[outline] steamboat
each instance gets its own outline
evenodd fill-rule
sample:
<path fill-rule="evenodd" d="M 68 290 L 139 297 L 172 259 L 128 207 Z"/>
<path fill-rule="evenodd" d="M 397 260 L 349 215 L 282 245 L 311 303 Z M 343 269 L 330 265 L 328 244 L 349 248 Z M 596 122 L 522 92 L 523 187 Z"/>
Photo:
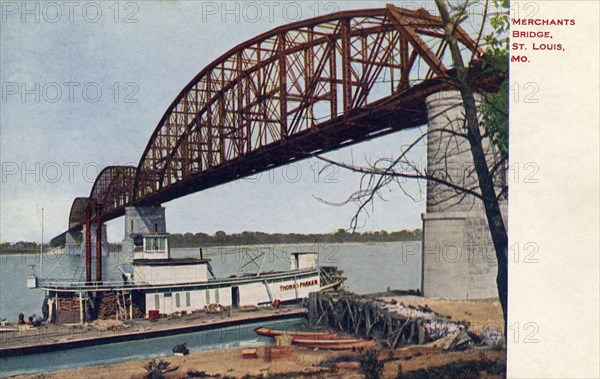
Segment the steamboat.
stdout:
<path fill-rule="evenodd" d="M 72 282 L 40 280 L 39 285 L 46 293 L 42 309 L 46 320 L 57 324 L 90 322 L 98 318 L 131 319 L 143 317 L 153 319 L 202 311 L 215 313 L 236 309 L 244 310 L 265 306 L 278 307 L 282 303 L 300 302 L 313 292 L 337 288 L 345 281 L 335 266 L 319 267 L 317 252 L 294 252 L 289 255 L 290 270 L 262 272 L 266 253 L 249 257 L 243 256 L 241 262 L 256 264 L 256 272 L 235 274 L 220 278 L 215 277 L 209 259 L 202 257 L 201 249 L 199 258 L 175 258 L 171 256 L 168 234 L 137 235 L 134 245 L 133 258 L 129 270 L 122 269 L 122 281 L 102 282 Z"/>

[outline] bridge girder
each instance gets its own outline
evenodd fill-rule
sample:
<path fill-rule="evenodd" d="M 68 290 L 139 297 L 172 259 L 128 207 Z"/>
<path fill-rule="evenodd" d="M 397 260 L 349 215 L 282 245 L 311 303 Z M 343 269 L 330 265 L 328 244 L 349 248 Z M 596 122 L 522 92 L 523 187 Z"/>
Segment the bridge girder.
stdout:
<path fill-rule="evenodd" d="M 182 90 L 165 113 L 154 131 L 138 165 L 135 184 L 135 201 L 149 203 L 169 200 L 207 186 L 187 182 L 216 170 L 224 174 L 222 168 L 252 155 L 264 154 L 282 144 L 286 144 L 296 157 L 302 155 L 303 150 L 299 143 L 303 135 L 333 125 L 340 129 L 360 110 L 369 111 L 378 101 L 405 93 L 426 81 L 448 81 L 449 77 L 444 58 L 446 47 L 441 19 L 423 10 L 408 10 L 389 6 L 382 9 L 371 9 L 340 12 L 279 27 L 235 47 L 206 67 Z M 455 35 L 466 51 L 479 58 L 484 53 L 460 26 Z M 267 156 L 266 166 L 276 165 L 283 157 L 276 157 L 272 163 Z M 248 175 L 253 172 L 238 172 L 232 177 Z M 329 144 L 338 146 L 333 139 Z"/>
<path fill-rule="evenodd" d="M 188 83 L 171 104 L 156 126 L 137 166 L 110 166 L 102 171 L 93 186 L 89 201 L 91 207 L 97 203 L 103 205 L 102 220 L 108 220 L 120 216 L 128 205 L 156 205 L 207 188 L 299 159 L 388 133 L 426 123 L 425 97 L 435 92 L 455 88 L 454 70 L 446 68 L 450 65 L 441 19 L 422 9 L 408 10 L 389 5 L 385 8 L 347 11 L 335 13 L 278 27 L 234 47 L 210 64 Z M 498 81 L 498 74 L 482 75 L 477 62 L 485 53 L 461 27 L 457 26 L 454 34 L 467 55 L 476 59 L 472 71 L 474 87 L 481 89 Z M 70 230 L 82 226 L 70 224 Z"/>
<path fill-rule="evenodd" d="M 108 166 L 101 171 L 94 183 L 89 197 L 90 201 L 90 207 L 94 208 L 98 205 L 102 206 L 102 212 L 106 218 L 112 218 L 111 215 L 116 212 L 122 215 L 125 206 L 133 201 L 133 191 L 135 179 L 136 166 Z"/>

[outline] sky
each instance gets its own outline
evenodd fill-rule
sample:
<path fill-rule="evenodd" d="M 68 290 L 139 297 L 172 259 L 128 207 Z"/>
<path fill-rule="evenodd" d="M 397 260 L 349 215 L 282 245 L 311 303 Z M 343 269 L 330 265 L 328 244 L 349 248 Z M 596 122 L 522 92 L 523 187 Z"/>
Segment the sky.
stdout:
<path fill-rule="evenodd" d="M 151 134 L 168 106 L 185 85 L 203 68 L 233 46 L 282 24 L 333 11 L 384 6 L 385 2 L 372 1 L 352 2 L 203 2 L 197 1 L 99 2 L 20 2 L 2 1 L 0 11 L 0 59 L 2 90 L 0 105 L 0 155 L 1 161 L 0 196 L 0 241 L 40 240 L 42 207 L 46 240 L 66 231 L 70 207 L 75 197 L 87 196 L 99 171 L 108 165 L 123 164 L 137 165 Z M 358 189 L 360 175 L 330 168 L 318 174 L 325 163 L 311 159 L 197 193 L 166 203 L 167 229 L 170 233 L 202 232 L 211 234 L 219 230 L 231 233 L 246 231 L 313 233 L 327 233 L 339 228 L 348 228 L 357 205 L 333 206 L 320 201 L 341 202 Z M 363 230 L 396 230 L 420 228 L 424 189 L 415 182 L 406 182 L 405 189 L 414 199 L 407 196 L 397 187 L 386 190 L 360 224 Z M 393 134 L 330 153 L 326 156 L 341 161 L 362 164 L 378 158 L 395 156 L 422 131 L 417 129 Z M 123 218 L 108 222 L 108 239 L 115 242 L 123 239 Z M 437 13 L 432 2 L 395 2 L 407 8 L 425 7 L 432 13 Z M 415 152 L 414 160 L 424 162 L 425 149 L 422 144 Z"/>

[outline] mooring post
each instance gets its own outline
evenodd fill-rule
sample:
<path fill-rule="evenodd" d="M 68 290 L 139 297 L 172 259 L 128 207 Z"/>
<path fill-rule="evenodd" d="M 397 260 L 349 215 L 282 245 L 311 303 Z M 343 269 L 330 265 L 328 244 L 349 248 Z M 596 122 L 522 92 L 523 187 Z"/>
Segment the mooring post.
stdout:
<path fill-rule="evenodd" d="M 317 318 L 318 314 L 316 313 L 318 312 L 317 307 L 318 297 L 319 293 L 317 292 L 316 292 L 309 293 L 308 309 L 308 313 L 309 323 L 312 326 L 316 326 Z"/>
<path fill-rule="evenodd" d="M 84 322 L 83 302 L 83 298 L 82 291 L 79 291 L 79 302 L 80 324 L 83 324 Z"/>

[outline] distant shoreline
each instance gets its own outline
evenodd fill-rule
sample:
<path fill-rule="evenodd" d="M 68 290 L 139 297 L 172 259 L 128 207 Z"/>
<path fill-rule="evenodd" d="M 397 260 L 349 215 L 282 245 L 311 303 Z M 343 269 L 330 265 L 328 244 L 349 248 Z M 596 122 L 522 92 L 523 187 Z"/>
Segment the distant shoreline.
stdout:
<path fill-rule="evenodd" d="M 178 250 L 192 250 L 200 248 L 206 249 L 221 248 L 249 248 L 253 247 L 276 246 L 297 246 L 332 245 L 336 245 L 341 244 L 349 246 L 370 245 L 381 245 L 398 243 L 409 242 L 417 242 L 421 243 L 421 240 L 408 240 L 404 241 L 388 241 L 356 242 L 306 242 L 298 243 L 294 242 L 286 243 L 264 243 L 260 244 L 220 245 L 203 246 L 191 247 L 171 247 L 171 249 Z"/>
<path fill-rule="evenodd" d="M 407 240 L 403 241 L 388 241 L 342 242 L 305 242 L 299 243 L 295 242 L 285 243 L 273 243 L 251 244 L 246 244 L 234 245 L 230 244 L 222 245 L 209 245 L 190 247 L 180 247 L 172 246 L 171 250 L 197 250 L 200 248 L 207 250 L 216 249 L 244 249 L 264 247 L 275 246 L 275 247 L 286 246 L 297 246 L 301 247 L 310 246 L 324 246 L 343 245 L 350 246 L 373 245 L 385 245 L 397 243 L 412 242 L 416 242 L 421 243 L 421 240 Z M 39 251 L 9 251 L 7 252 L 0 252 L 0 257 L 21 256 L 32 256 L 39 255 Z M 51 250 L 51 252 L 45 252 L 44 255 L 60 255 L 64 254 L 65 248 L 56 248 Z"/>
<path fill-rule="evenodd" d="M 37 251 L 1 251 L 0 253 L 0 257 L 11 256 L 22 256 L 20 255 L 33 256 L 38 255 L 40 254 L 39 250 Z M 53 255 L 60 255 L 64 254 L 64 248 L 51 248 L 50 251 L 46 251 L 44 252 L 44 256 Z"/>

